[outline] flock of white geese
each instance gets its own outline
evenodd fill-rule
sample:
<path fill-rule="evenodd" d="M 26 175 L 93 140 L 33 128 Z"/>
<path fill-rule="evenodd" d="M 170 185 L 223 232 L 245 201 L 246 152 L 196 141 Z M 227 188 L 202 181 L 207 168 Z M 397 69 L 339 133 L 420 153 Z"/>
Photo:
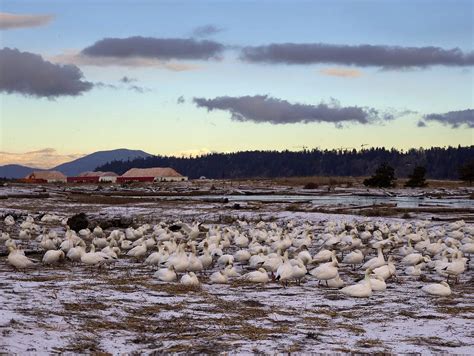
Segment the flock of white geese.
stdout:
<path fill-rule="evenodd" d="M 281 223 L 261 221 L 257 223 L 242 221 L 230 226 L 177 223 L 172 224 L 160 223 L 155 225 L 145 224 L 136 228 L 116 229 L 107 233 L 99 227 L 74 232 L 66 224 L 66 220 L 54 215 L 46 214 L 38 222 L 30 215 L 19 224 L 11 215 L 3 220 L 4 230 L 0 235 L 0 241 L 9 251 L 6 261 L 18 270 L 38 268 L 42 265 L 57 265 L 68 260 L 86 265 L 99 267 L 124 256 L 156 267 L 155 279 L 165 282 L 175 282 L 191 286 L 199 285 L 201 275 L 210 283 L 224 284 L 236 280 L 252 283 L 280 283 L 285 287 L 292 283 L 299 284 L 308 279 L 316 279 L 321 287 L 336 288 L 349 297 L 369 297 L 375 292 L 383 292 L 387 287 L 387 283 L 401 275 L 422 280 L 429 273 L 441 282 L 427 284 L 420 281 L 422 291 L 433 296 L 450 296 L 452 285 L 458 283 L 469 266 L 470 255 L 474 254 L 474 227 L 461 220 L 447 224 L 433 225 L 425 221 L 409 222 L 369 221 L 328 221 L 315 224 L 293 220 Z M 41 261 L 34 261 L 25 255 L 22 245 L 37 244 L 45 251 Z M 346 281 L 339 275 L 344 269 L 365 271 L 365 277 L 359 281 Z M 66 230 L 58 227 L 47 229 L 55 223 L 65 225 Z"/>

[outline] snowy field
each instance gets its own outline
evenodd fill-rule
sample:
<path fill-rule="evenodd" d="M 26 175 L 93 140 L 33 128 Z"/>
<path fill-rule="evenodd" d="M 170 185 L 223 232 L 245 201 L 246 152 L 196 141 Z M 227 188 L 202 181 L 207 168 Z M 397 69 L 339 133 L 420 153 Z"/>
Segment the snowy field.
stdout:
<path fill-rule="evenodd" d="M 41 265 L 43 253 L 33 235 L 32 240 L 20 242 L 36 266 L 20 272 L 7 263 L 7 251 L 3 244 L 0 248 L 0 350 L 14 354 L 86 353 L 99 352 L 118 354 L 129 352 L 232 352 L 344 352 L 441 353 L 474 354 L 474 267 L 471 259 L 457 284 L 451 284 L 452 295 L 445 297 L 427 295 L 421 290 L 422 286 L 447 279 L 426 267 L 421 278 L 407 275 L 397 248 L 388 252 L 395 258 L 397 274 L 386 281 L 387 290 L 373 293 L 370 298 L 354 298 L 346 296 L 337 288 L 328 288 L 319 284 L 316 278 L 308 274 L 300 285 L 291 280 L 286 287 L 275 281 L 251 284 L 235 276 L 226 284 L 210 284 L 209 276 L 223 267 L 215 263 L 208 270 L 197 273 L 200 283 L 197 287 L 159 281 L 153 274 L 161 267 L 147 265 L 140 259 L 126 256 L 126 251 L 116 260 L 100 267 L 65 261 L 53 266 Z M 199 221 L 208 229 L 230 227 L 248 235 L 262 219 L 262 230 L 277 226 L 288 234 L 304 226 L 313 237 L 308 252 L 313 256 L 324 247 L 320 237 L 330 224 L 354 226 L 404 224 L 422 227 L 428 231 L 450 230 L 450 223 L 400 219 L 285 211 L 269 205 L 255 212 L 251 209 L 223 210 L 221 205 L 207 202 L 178 204 L 169 202 L 112 205 L 77 202 L 61 197 L 42 200 L 10 199 L 0 200 L 0 230 L 8 233 L 16 240 L 20 230 L 19 225 L 30 214 L 40 226 L 64 236 L 65 228 L 60 222 L 38 222 L 45 212 L 54 213 L 61 219 L 84 210 L 93 222 L 122 217 L 130 218 L 134 229 L 145 223 L 149 224 Z M 364 270 L 340 263 L 339 274 L 346 285 L 352 285 L 364 277 Z M 235 262 L 234 267 L 241 276 L 252 269 L 245 263 Z M 14 214 L 18 223 L 13 227 L 5 226 L 4 216 Z M 464 239 L 471 239 L 472 224 L 468 223 L 461 230 Z M 376 250 L 365 245 L 366 260 L 376 256 Z M 239 248 L 231 244 L 223 253 L 234 254 Z M 319 265 L 309 263 L 308 271 Z M 106 236 L 116 228 L 105 229 Z M 243 225 L 237 220 L 249 222 Z M 196 241 L 202 241 L 203 234 Z"/>

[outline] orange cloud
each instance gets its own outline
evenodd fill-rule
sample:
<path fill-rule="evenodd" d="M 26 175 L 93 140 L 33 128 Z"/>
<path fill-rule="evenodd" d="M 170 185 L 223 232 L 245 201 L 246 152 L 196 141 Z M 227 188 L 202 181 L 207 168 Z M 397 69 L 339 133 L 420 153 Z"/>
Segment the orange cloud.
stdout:
<path fill-rule="evenodd" d="M 134 57 L 121 58 L 113 57 L 99 57 L 86 55 L 77 50 L 67 50 L 60 54 L 47 57 L 51 62 L 65 64 L 73 64 L 79 66 L 98 66 L 102 67 L 111 66 L 116 66 L 133 68 L 148 67 L 160 68 L 175 71 L 187 71 L 200 69 L 201 67 L 197 65 L 185 63 L 180 63 L 169 61 L 164 61 L 152 58 Z"/>
<path fill-rule="evenodd" d="M 62 154 L 58 153 L 55 149 L 51 148 L 46 148 L 39 150 L 26 152 L 24 153 L 0 152 L 0 165 L 13 164 L 18 164 L 38 168 L 52 168 L 60 164 L 71 161 L 84 156 L 84 154 Z"/>
<path fill-rule="evenodd" d="M 320 70 L 320 73 L 324 75 L 341 77 L 348 78 L 355 78 L 360 77 L 363 73 L 360 71 L 355 69 L 343 68 L 327 68 Z"/>

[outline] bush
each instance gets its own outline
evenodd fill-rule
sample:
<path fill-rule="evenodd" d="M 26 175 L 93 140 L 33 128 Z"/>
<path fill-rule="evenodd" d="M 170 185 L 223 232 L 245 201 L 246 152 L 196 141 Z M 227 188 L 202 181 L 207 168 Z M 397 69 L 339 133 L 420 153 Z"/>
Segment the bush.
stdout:
<path fill-rule="evenodd" d="M 459 169 L 459 178 L 464 181 L 469 182 L 470 186 L 474 180 L 474 160 L 470 160 L 472 161 L 467 162 L 462 166 Z"/>
<path fill-rule="evenodd" d="M 395 177 L 394 168 L 390 166 L 386 163 L 382 163 L 376 170 L 374 175 L 370 178 L 364 180 L 363 183 L 365 186 L 374 187 L 386 188 L 395 186 L 395 182 L 396 178 Z"/>
<path fill-rule="evenodd" d="M 416 187 L 424 187 L 427 185 L 425 180 L 426 168 L 424 167 L 418 166 L 414 168 L 413 173 L 409 176 L 409 180 L 406 182 L 405 187 L 415 188 Z"/>
<path fill-rule="evenodd" d="M 311 182 L 309 182 L 304 185 L 303 189 L 317 189 L 319 187 L 317 183 Z"/>

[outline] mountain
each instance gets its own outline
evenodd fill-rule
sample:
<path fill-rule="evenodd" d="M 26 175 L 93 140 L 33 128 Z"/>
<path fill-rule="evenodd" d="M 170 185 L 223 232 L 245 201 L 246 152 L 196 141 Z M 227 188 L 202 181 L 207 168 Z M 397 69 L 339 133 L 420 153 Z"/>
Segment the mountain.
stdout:
<path fill-rule="evenodd" d="M 35 168 L 19 165 L 14 164 L 10 164 L 8 165 L 0 166 L 0 178 L 9 178 L 7 179 L 16 178 L 22 178 L 29 174 L 30 173 L 35 170 L 40 170 L 42 169 Z"/>
<path fill-rule="evenodd" d="M 140 150 L 116 149 L 117 150 L 101 151 L 90 154 L 70 162 L 64 163 L 48 170 L 57 170 L 63 173 L 67 176 L 74 176 L 86 171 L 94 171 L 97 167 L 113 161 L 126 161 L 138 158 L 145 158 L 152 155 Z M 31 172 L 35 170 L 43 170 L 41 169 L 35 168 L 12 164 L 8 165 L 0 166 L 0 178 L 23 178 Z"/>
<path fill-rule="evenodd" d="M 140 158 L 145 158 L 152 155 L 140 150 L 116 149 L 117 150 L 103 151 L 99 151 L 80 158 L 73 161 L 61 164 L 51 170 L 57 170 L 63 173 L 67 176 L 74 176 L 86 171 L 93 171 L 99 166 L 112 161 L 125 161 Z"/>

